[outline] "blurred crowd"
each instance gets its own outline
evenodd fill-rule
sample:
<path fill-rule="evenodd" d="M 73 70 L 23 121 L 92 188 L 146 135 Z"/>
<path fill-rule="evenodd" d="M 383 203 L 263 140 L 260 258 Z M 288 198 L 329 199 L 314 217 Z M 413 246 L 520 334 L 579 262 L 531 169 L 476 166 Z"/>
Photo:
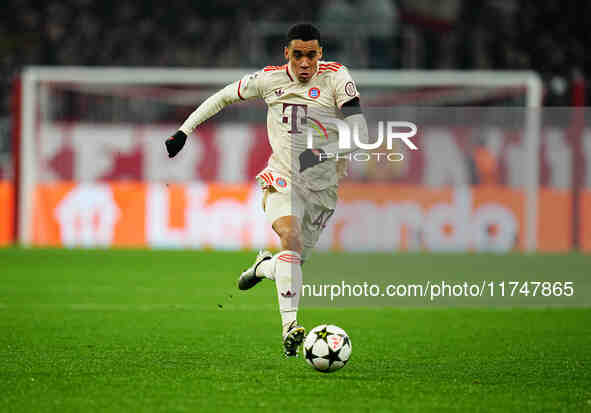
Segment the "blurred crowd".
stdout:
<path fill-rule="evenodd" d="M 207 2 L 188 1 L 82 0 L 3 0 L 3 22 L 0 26 L 0 75 L 1 89 L 0 116 L 6 116 L 10 109 L 11 78 L 25 65 L 182 66 L 186 67 L 245 66 L 254 67 L 281 62 L 280 48 L 274 61 L 262 61 L 256 49 L 268 49 L 279 39 L 289 23 L 305 20 L 317 22 L 326 37 L 330 59 L 342 58 L 346 64 L 355 67 L 383 68 L 468 69 L 533 69 L 542 73 L 547 84 L 546 104 L 569 104 L 568 93 L 573 76 L 589 75 L 588 55 L 585 51 L 586 22 L 591 21 L 591 3 L 581 0 L 370 0 L 285 0 L 281 2 L 222 0 Z M 268 50 L 264 57 L 275 55 Z M 367 52 L 360 56 L 359 49 Z"/>

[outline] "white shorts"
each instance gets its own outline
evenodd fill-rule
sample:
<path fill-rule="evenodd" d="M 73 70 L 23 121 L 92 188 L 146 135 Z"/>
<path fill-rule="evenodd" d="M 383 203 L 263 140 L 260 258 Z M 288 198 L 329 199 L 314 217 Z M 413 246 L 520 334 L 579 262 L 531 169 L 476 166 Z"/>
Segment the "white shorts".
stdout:
<path fill-rule="evenodd" d="M 266 179 L 263 184 L 257 175 L 257 179 L 265 192 L 263 199 L 263 207 L 268 221 L 271 225 L 278 219 L 285 216 L 296 216 L 300 220 L 304 249 L 309 250 L 314 248 L 324 228 L 335 210 L 337 199 L 337 187 L 331 187 L 321 191 L 313 191 L 293 185 L 283 177 L 273 172 L 273 180 Z"/>

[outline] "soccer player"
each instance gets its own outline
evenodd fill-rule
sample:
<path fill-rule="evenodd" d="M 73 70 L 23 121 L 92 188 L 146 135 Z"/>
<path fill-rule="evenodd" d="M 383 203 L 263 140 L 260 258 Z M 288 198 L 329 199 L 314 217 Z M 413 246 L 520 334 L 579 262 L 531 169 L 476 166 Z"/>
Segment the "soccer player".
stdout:
<path fill-rule="evenodd" d="M 275 281 L 282 323 L 283 346 L 286 356 L 294 356 L 305 335 L 305 329 L 296 322 L 302 283 L 302 264 L 318 241 L 319 236 L 336 207 L 338 181 L 346 172 L 347 154 L 357 149 L 354 144 L 349 148 L 338 148 L 338 122 L 326 121 L 333 119 L 346 123 L 350 131 L 357 130 L 360 142 L 366 142 L 368 134 L 366 121 L 361 111 L 358 91 L 346 67 L 339 63 L 323 61 L 320 34 L 317 28 L 309 24 L 297 24 L 288 31 L 284 53 L 287 64 L 280 66 L 268 66 L 229 85 L 208 98 L 187 118 L 178 131 L 165 142 L 169 157 L 173 157 L 182 149 L 189 134 L 199 125 L 228 105 L 243 100 L 258 98 L 264 99 L 268 108 L 267 119 L 268 137 L 272 150 L 267 167 L 255 177 L 264 192 L 263 209 L 269 222 L 280 239 L 281 251 L 275 255 L 265 250 L 259 251 L 254 264 L 240 275 L 237 286 L 242 290 L 250 289 L 266 278 Z"/>

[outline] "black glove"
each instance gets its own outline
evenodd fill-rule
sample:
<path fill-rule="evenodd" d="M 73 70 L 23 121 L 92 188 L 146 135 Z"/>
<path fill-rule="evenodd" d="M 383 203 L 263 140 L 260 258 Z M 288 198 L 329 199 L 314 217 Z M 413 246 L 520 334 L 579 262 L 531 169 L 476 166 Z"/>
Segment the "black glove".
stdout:
<path fill-rule="evenodd" d="M 183 147 L 187 139 L 187 135 L 183 132 L 179 130 L 174 135 L 170 137 L 165 141 L 165 145 L 168 153 L 169 158 L 172 158 L 178 154 Z"/>
<path fill-rule="evenodd" d="M 300 169 L 300 173 L 309 168 L 326 161 L 327 159 L 325 156 L 323 160 L 323 156 L 325 152 L 321 149 L 307 149 L 299 154 Z"/>

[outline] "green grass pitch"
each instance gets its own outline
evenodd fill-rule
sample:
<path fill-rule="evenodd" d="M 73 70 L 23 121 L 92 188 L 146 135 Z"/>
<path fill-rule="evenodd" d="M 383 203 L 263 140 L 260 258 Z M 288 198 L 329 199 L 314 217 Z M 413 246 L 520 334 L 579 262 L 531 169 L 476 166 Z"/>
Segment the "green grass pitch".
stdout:
<path fill-rule="evenodd" d="M 285 360 L 281 355 L 279 319 L 273 283 L 266 281 L 247 293 L 235 289 L 236 275 L 253 260 L 253 252 L 106 250 L 27 250 L 10 248 L 0 250 L 0 412 L 91 412 L 95 411 L 160 412 L 231 411 L 309 412 L 364 411 L 434 411 L 542 411 L 555 412 L 591 411 L 591 306 L 570 307 L 450 306 L 397 306 L 395 299 L 390 306 L 309 306 L 302 309 L 300 319 L 308 329 L 325 321 L 339 325 L 350 334 L 354 348 L 351 361 L 343 370 L 330 374 L 317 373 L 301 359 Z M 591 257 L 580 255 L 507 256 L 402 254 L 396 256 L 396 272 L 423 279 L 438 279 L 455 275 L 503 274 L 517 280 L 522 276 L 550 279 L 571 277 L 580 282 L 591 277 Z M 367 261 L 380 260 L 381 255 L 318 254 L 304 267 L 306 282 L 321 278 L 329 272 L 368 272 Z"/>

